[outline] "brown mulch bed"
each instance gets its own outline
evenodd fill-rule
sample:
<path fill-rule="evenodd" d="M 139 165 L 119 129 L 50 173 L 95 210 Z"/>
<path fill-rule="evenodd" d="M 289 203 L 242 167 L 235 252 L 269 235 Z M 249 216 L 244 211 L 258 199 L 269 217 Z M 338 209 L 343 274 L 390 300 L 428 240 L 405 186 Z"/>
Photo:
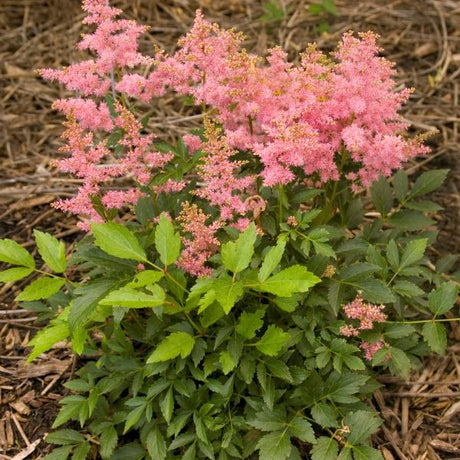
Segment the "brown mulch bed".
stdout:
<path fill-rule="evenodd" d="M 402 115 L 412 123 L 414 133 L 438 130 L 438 134 L 430 139 L 432 154 L 409 165 L 408 170 L 415 175 L 432 168 L 451 168 L 448 181 L 433 198 L 445 208 L 438 216 L 441 232 L 435 250 L 441 255 L 460 252 L 459 216 L 460 200 L 459 195 L 460 163 L 459 159 L 460 85 L 460 1 L 453 0 L 335 0 L 340 16 L 319 18 L 308 13 L 309 0 L 279 0 L 286 13 L 282 20 L 264 23 L 260 20 L 265 2 L 260 0 L 120 0 L 113 3 L 125 9 L 127 15 L 151 26 L 150 34 L 143 38 L 142 47 L 148 51 L 155 43 L 171 52 L 178 37 L 189 29 L 196 8 L 200 7 L 207 17 L 226 27 L 234 27 L 246 33 L 248 49 L 261 53 L 268 47 L 279 44 L 294 57 L 311 41 L 317 41 L 322 49 L 331 49 L 344 31 L 374 30 L 380 34 L 385 56 L 397 63 L 399 83 L 417 89 Z M 65 96 L 64 91 L 38 79 L 33 69 L 66 65 L 78 57 L 74 45 L 82 32 L 80 0 L 0 0 L 0 238 L 12 238 L 33 248 L 32 229 L 38 228 L 71 242 L 79 235 L 74 217 L 65 217 L 48 205 L 56 199 L 72 195 L 78 186 L 77 180 L 58 174 L 52 164 L 60 144 L 61 118 L 49 108 L 55 98 Z M 0 286 L 0 459 L 40 458 L 48 449 L 42 438 L 49 431 L 64 390 L 62 384 L 70 378 L 75 364 L 67 347 L 58 345 L 46 358 L 24 367 L 28 341 L 38 327 L 31 315 L 21 310 L 12 302 L 11 286 Z M 460 365 L 459 326 L 451 325 L 451 345 L 445 357 L 433 357 L 426 360 L 424 368 L 407 383 L 390 377 L 381 377 L 386 386 L 375 395 L 375 405 L 386 422 L 374 440 L 386 459 L 434 460 L 441 459 L 460 459 Z M 175 108 L 160 106 L 151 121 L 160 135 L 166 128 L 169 135 L 184 133 L 189 125 L 186 114 L 177 112 Z M 329 32 L 321 35 L 316 26 L 325 19 L 329 24 Z"/>

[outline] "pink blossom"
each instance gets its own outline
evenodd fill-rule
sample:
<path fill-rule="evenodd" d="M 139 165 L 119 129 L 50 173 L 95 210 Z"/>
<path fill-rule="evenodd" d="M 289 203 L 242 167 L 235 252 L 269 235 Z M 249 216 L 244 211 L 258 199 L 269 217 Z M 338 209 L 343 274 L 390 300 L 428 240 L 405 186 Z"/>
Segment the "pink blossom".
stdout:
<path fill-rule="evenodd" d="M 376 343 L 362 342 L 359 347 L 365 351 L 365 358 L 369 361 L 371 361 L 376 352 L 386 346 L 386 344 L 383 340 L 378 340 Z"/>
<path fill-rule="evenodd" d="M 369 303 L 365 303 L 363 299 L 359 295 L 353 301 L 343 306 L 343 309 L 347 317 L 351 319 L 355 319 L 359 320 L 358 330 L 368 330 L 373 329 L 375 323 L 380 323 L 386 321 L 387 315 L 381 311 L 384 309 L 384 305 L 374 305 Z"/>

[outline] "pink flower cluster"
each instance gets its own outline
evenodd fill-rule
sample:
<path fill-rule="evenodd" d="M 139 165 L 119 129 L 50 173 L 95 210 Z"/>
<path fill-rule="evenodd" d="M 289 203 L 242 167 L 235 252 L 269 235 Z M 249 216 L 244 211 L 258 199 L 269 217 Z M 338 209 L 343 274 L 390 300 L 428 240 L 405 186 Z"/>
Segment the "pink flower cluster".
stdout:
<path fill-rule="evenodd" d="M 215 231 L 223 225 L 232 225 L 243 230 L 251 220 L 257 220 L 266 205 L 257 188 L 256 173 L 267 187 L 294 182 L 319 184 L 340 179 L 342 165 L 348 161 L 348 180 L 368 186 L 380 174 L 388 175 L 410 157 L 428 151 L 416 141 L 407 140 L 401 133 L 407 128 L 397 113 L 409 96 L 410 90 L 395 91 L 393 64 L 380 57 L 375 34 L 345 34 L 335 53 L 326 56 L 312 45 L 304 52 L 298 65 L 288 62 L 286 53 L 280 48 L 270 49 L 265 60 L 242 49 L 243 35 L 208 22 L 198 10 L 192 30 L 179 41 L 179 49 L 172 56 L 158 50 L 152 59 L 138 52 L 138 37 L 148 29 L 133 21 L 117 18 L 121 10 L 111 7 L 107 0 L 83 0 L 84 22 L 95 26 L 94 32 L 84 35 L 78 47 L 91 52 L 95 57 L 60 70 L 44 69 L 39 72 L 45 78 L 59 82 L 78 94 L 74 97 L 56 101 L 54 107 L 67 115 L 64 152 L 71 155 L 57 163 L 59 168 L 84 180 L 75 198 L 57 202 L 55 206 L 93 220 L 101 220 L 101 204 L 109 209 L 135 203 L 141 195 L 140 187 L 152 194 L 178 192 L 187 185 L 189 177 L 178 180 L 169 179 L 161 185 L 151 185 L 154 176 L 163 172 L 173 155 L 159 153 L 153 146 L 154 133 L 145 133 L 143 125 L 131 110 L 130 96 L 148 102 L 171 89 L 180 95 L 192 96 L 196 105 L 206 107 L 213 120 L 206 120 L 204 139 L 189 134 L 184 140 L 190 152 L 201 151 L 201 164 L 188 174 L 198 178 L 196 190 L 191 193 L 219 211 L 219 217 L 215 223 L 206 225 L 207 215 L 193 205 L 186 206 L 178 218 L 187 236 L 180 265 L 188 272 L 198 276 L 208 273 L 205 262 L 217 247 Z M 116 181 L 130 178 L 137 186 L 121 190 Z M 138 74 L 135 68 L 140 65 L 152 66 L 150 73 Z M 247 164 L 256 174 L 244 174 Z"/>
<path fill-rule="evenodd" d="M 185 247 L 177 264 L 187 272 L 195 276 L 210 276 L 212 270 L 204 265 L 210 257 L 215 253 L 220 244 L 219 240 L 215 237 L 215 233 L 222 225 L 221 221 L 217 220 L 208 226 L 206 222 L 210 216 L 206 215 L 196 204 L 191 204 L 186 202 L 182 204 L 182 210 L 177 219 L 181 223 L 184 234 L 189 234 L 192 238 L 183 237 L 182 240 Z"/>
<path fill-rule="evenodd" d="M 343 326 L 340 330 L 341 334 L 348 337 L 353 336 L 357 336 L 361 330 L 369 330 L 373 329 L 375 323 L 379 323 L 383 322 L 387 319 L 387 315 L 382 312 L 384 305 L 376 305 L 364 302 L 364 300 L 358 295 L 353 301 L 343 306 L 344 311 L 346 316 L 351 319 L 355 319 L 359 321 L 358 328 L 351 325 Z"/>
<path fill-rule="evenodd" d="M 285 184 L 298 179 L 300 170 L 320 183 L 339 178 L 340 172 L 337 165 L 337 154 L 345 147 L 356 168 L 348 177 L 367 186 L 382 174 L 387 176 L 409 158 L 427 152 L 427 148 L 414 141 L 407 140 L 399 133 L 406 129 L 397 112 L 409 96 L 410 90 L 395 91 L 393 64 L 378 56 L 377 37 L 373 33 L 360 34 L 358 39 L 350 33 L 345 34 L 336 52 L 329 58 L 311 45 L 302 56 L 300 66 L 294 66 L 280 48 L 271 49 L 265 61 L 241 48 L 242 35 L 233 31 L 221 30 L 216 24 L 209 24 L 198 11 L 192 30 L 179 43 L 181 48 L 172 56 L 157 53 L 158 64 L 155 70 L 145 78 L 132 74 L 123 77 L 117 89 L 147 101 L 163 93 L 168 85 L 179 93 L 193 96 L 197 105 L 205 104 L 217 110 L 217 119 L 224 127 L 229 147 L 249 151 L 260 158 L 263 168 L 260 173 L 266 185 Z"/>
<path fill-rule="evenodd" d="M 346 325 L 340 328 L 341 334 L 347 337 L 358 336 L 361 331 L 374 329 L 374 323 L 382 323 L 387 319 L 387 315 L 383 313 L 384 305 L 376 305 L 364 302 L 364 300 L 358 295 L 353 301 L 343 306 L 344 311 L 346 316 L 351 319 L 358 320 L 360 324 L 356 327 L 351 325 Z M 381 339 L 376 342 L 372 343 L 365 341 L 361 343 L 360 348 L 364 350 L 366 359 L 371 360 L 375 353 L 386 345 L 384 341 Z"/>

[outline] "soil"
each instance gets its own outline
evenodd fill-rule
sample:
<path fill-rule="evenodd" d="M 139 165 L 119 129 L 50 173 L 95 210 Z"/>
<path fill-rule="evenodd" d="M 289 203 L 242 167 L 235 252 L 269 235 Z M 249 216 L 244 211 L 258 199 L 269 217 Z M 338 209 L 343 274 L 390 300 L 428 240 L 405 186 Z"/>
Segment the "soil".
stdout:
<path fill-rule="evenodd" d="M 312 15 L 308 9 L 310 2 L 305 0 L 200 0 L 120 0 L 113 3 L 125 11 L 126 16 L 152 27 L 142 40 L 142 49 L 148 52 L 155 44 L 169 51 L 173 51 L 177 38 L 189 30 L 196 8 L 201 8 L 206 17 L 225 27 L 235 27 L 246 34 L 246 48 L 262 54 L 268 47 L 279 45 L 294 58 L 311 42 L 316 41 L 322 50 L 331 50 L 344 32 L 373 30 L 381 36 L 380 42 L 385 56 L 396 63 L 398 84 L 416 88 L 403 112 L 403 117 L 411 123 L 413 134 L 438 131 L 428 140 L 432 153 L 406 166 L 413 178 L 428 169 L 447 168 L 451 170 L 447 182 L 432 198 L 445 209 L 436 216 L 441 230 L 434 251 L 439 255 L 459 253 L 460 248 L 459 215 L 460 205 L 459 187 L 460 173 L 459 148 L 460 105 L 460 0 L 335 0 L 338 15 Z M 53 166 L 53 160 L 59 157 L 62 117 L 50 108 L 54 99 L 67 95 L 64 90 L 41 80 L 34 71 L 43 67 L 58 68 L 80 58 L 74 46 L 83 30 L 81 24 L 82 14 L 79 0 L 0 0 L 0 238 L 11 238 L 33 249 L 32 228 L 47 231 L 73 245 L 80 236 L 75 217 L 65 216 L 49 206 L 54 200 L 73 195 L 79 184 L 78 180 L 59 174 Z M 65 390 L 62 384 L 72 378 L 76 364 L 66 344 L 59 344 L 47 356 L 25 367 L 29 338 L 42 326 L 33 315 L 20 309 L 13 301 L 17 288 L 5 283 L 0 289 L 0 459 L 39 459 L 50 449 L 42 439 L 50 428 Z M 382 376 L 383 388 L 375 394 L 373 401 L 385 422 L 373 441 L 386 459 L 421 460 L 460 459 L 460 327 L 452 322 L 450 333 L 451 345 L 446 356 L 427 359 L 423 368 L 407 382 L 388 376 Z M 173 107 L 159 106 L 151 121 L 172 136 L 185 133 L 190 124 L 186 116 Z M 282 11 L 281 18 L 268 21 L 260 20 L 270 2 Z"/>

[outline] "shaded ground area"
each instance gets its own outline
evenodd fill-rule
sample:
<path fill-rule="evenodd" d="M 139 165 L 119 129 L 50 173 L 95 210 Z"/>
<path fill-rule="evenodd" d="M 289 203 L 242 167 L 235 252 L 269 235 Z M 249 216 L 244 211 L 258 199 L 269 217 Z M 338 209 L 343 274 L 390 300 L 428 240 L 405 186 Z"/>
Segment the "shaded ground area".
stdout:
<path fill-rule="evenodd" d="M 320 49 L 331 50 L 342 34 L 349 29 L 359 31 L 374 30 L 380 34 L 384 55 L 397 63 L 398 83 L 417 89 L 402 115 L 412 123 L 414 134 L 435 130 L 439 133 L 428 140 L 433 153 L 407 166 L 414 176 L 430 168 L 451 168 L 449 180 L 433 198 L 445 208 L 437 217 L 440 222 L 441 233 L 435 251 L 443 255 L 460 251 L 460 235 L 458 231 L 460 202 L 458 190 L 460 184 L 459 137 L 460 115 L 460 2 L 456 0 L 335 0 L 339 15 L 312 15 L 308 10 L 309 0 L 271 2 L 277 8 L 269 10 L 263 0 L 121 0 L 114 3 L 125 9 L 127 15 L 151 26 L 150 34 L 143 37 L 142 48 L 148 52 L 155 43 L 171 52 L 178 37 L 188 30 L 196 8 L 201 8 L 207 17 L 226 27 L 236 27 L 247 35 L 247 49 L 261 53 L 271 46 L 280 45 L 294 58 L 309 42 L 318 41 Z M 79 58 L 74 46 L 82 31 L 80 0 L 0 0 L 0 238 L 12 238 L 33 248 L 32 228 L 48 231 L 70 243 L 79 235 L 74 217 L 65 217 L 48 205 L 57 198 L 72 196 L 78 186 L 78 180 L 59 175 L 52 165 L 60 144 L 61 118 L 49 108 L 55 98 L 65 96 L 63 91 L 40 80 L 33 70 L 42 67 L 59 67 Z M 0 459 L 40 458 L 48 449 L 41 437 L 49 430 L 58 406 L 57 402 L 64 393 L 62 384 L 71 377 L 75 364 L 66 346 L 58 347 L 45 359 L 25 368 L 26 343 L 39 326 L 31 316 L 11 302 L 14 294 L 8 284 L 0 287 Z M 460 459 L 460 351 L 458 326 L 452 325 L 450 337 L 453 343 L 445 357 L 434 357 L 426 361 L 424 368 L 407 383 L 388 377 L 381 377 L 386 386 L 375 395 L 374 404 L 385 420 L 385 425 L 374 440 L 386 459 Z M 159 105 L 150 122 L 152 129 L 161 137 L 170 137 L 187 132 L 193 121 L 185 108 Z M 260 17 L 270 11 L 274 20 L 263 22 Z M 330 28 L 322 35 L 318 29 L 320 23 Z"/>

